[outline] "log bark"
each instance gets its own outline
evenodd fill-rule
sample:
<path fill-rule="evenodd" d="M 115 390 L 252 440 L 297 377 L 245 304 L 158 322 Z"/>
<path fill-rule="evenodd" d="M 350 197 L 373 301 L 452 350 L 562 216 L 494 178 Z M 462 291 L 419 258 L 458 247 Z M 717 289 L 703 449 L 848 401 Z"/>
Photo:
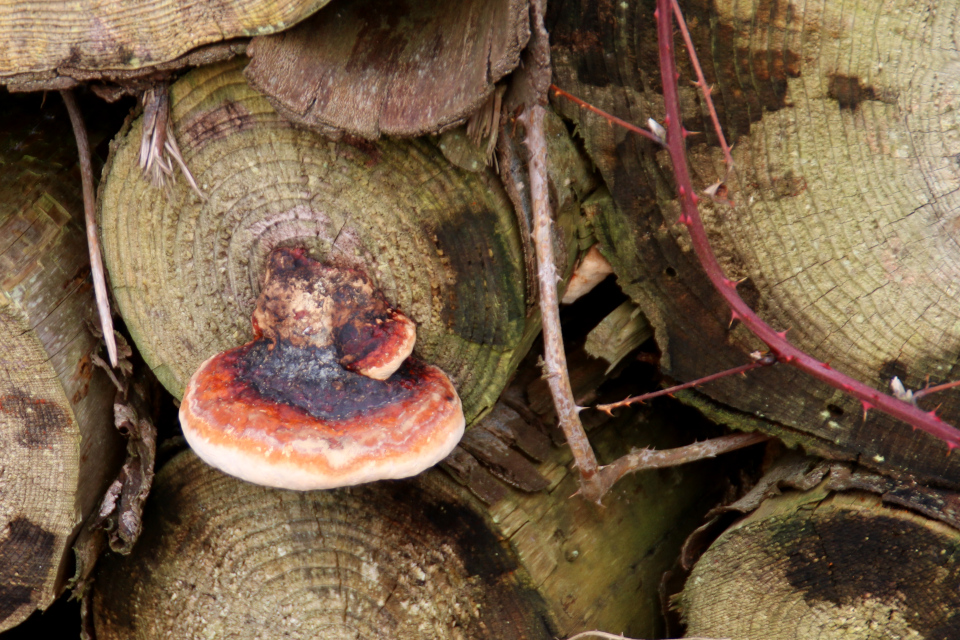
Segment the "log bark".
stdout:
<path fill-rule="evenodd" d="M 494 84 L 516 67 L 530 33 L 527 0 L 505 0 L 450 3 L 439 0 L 390 5 L 374 0 L 359 0 L 319 13 L 287 32 L 253 39 L 247 51 L 252 60 L 244 72 L 253 87 L 267 95 L 274 107 L 291 121 L 326 134 L 345 132 L 373 140 L 382 135 L 411 136 L 435 133 L 465 121 L 494 93 Z"/>
<path fill-rule="evenodd" d="M 101 345 L 87 328 L 98 324 L 90 274 L 74 139 L 67 117 L 58 103 L 38 112 L 39 97 L 17 99 L 5 95 L 0 103 L 0 256 L 0 631 L 16 625 L 36 609 L 45 609 L 62 592 L 70 563 L 70 544 L 84 518 L 92 512 L 122 461 L 122 443 L 114 428 L 112 407 L 116 390 L 104 372 L 92 362 Z"/>
<path fill-rule="evenodd" d="M 118 306 L 143 356 L 166 388 L 179 397 L 189 376 L 205 358 L 251 339 L 250 315 L 260 287 L 265 258 L 275 246 L 303 246 L 321 261 L 363 269 L 390 301 L 418 324 L 416 355 L 448 373 L 460 392 L 468 422 L 490 408 L 536 333 L 537 325 L 528 319 L 521 242 L 510 203 L 495 176 L 488 171 L 473 173 L 451 167 L 431 141 L 331 141 L 296 128 L 276 114 L 264 98 L 248 87 L 242 75 L 242 60 L 193 71 L 171 87 L 171 122 L 186 161 L 206 197 L 202 200 L 182 184 L 163 192 L 149 188 L 140 177 L 136 159 L 141 123 L 137 119 L 118 139 L 101 187 L 100 218 L 105 256 Z"/>
<path fill-rule="evenodd" d="M 703 199 L 702 210 L 715 253 L 746 301 L 795 344 L 831 366 L 886 391 L 894 375 L 911 387 L 956 378 L 960 339 L 957 327 L 954 231 L 958 198 L 960 138 L 956 134 L 956 47 L 935 44 L 954 41 L 953 6 L 916 22 L 919 9 L 910 1 L 849 7 L 825 2 L 802 5 L 780 2 L 747 5 L 693 1 L 682 3 L 728 140 L 733 141 L 736 171 L 725 184 L 735 209 Z M 764 347 L 739 324 L 730 329 L 730 312 L 707 280 L 680 225 L 667 154 L 651 142 L 610 126 L 604 119 L 560 101 L 557 105 L 576 121 L 610 191 L 591 202 L 597 236 L 625 291 L 641 306 L 655 328 L 666 375 L 684 382 L 746 363 L 749 352 Z M 763 430 L 831 458 L 854 459 L 890 473 L 913 473 L 924 481 L 956 487 L 960 481 L 960 461 L 938 440 L 871 411 L 866 420 L 859 402 L 788 367 L 778 366 L 713 383 L 683 397 L 728 423 Z M 550 5 L 555 84 L 620 117 L 641 124 L 664 117 L 651 3 L 626 7 L 612 1 L 569 1 Z M 687 130 L 703 132 L 687 139 L 694 179 L 703 189 L 725 177 L 723 158 L 700 98 L 688 83 L 694 76 L 680 47 L 681 92 Z M 960 423 L 960 392 L 955 390 L 925 401 L 950 423 Z"/>
<path fill-rule="evenodd" d="M 960 552 L 960 532 L 955 528 L 910 511 L 883 505 L 881 495 L 853 491 L 834 494 L 820 486 L 807 492 L 791 491 L 763 503 L 760 508 L 725 532 L 700 559 L 687 582 L 680 603 L 690 636 L 727 637 L 749 640 L 805 640 L 817 638 L 858 638 L 867 640 L 893 638 L 954 638 L 960 633 L 960 622 L 955 614 L 960 602 L 960 574 L 957 563 Z"/>
<path fill-rule="evenodd" d="M 174 0 L 144 4 L 84 0 L 80 2 L 50 2 L 7 0 L 0 4 L 0 68 L 0 82 L 16 90 L 68 89 L 81 81 L 104 78 L 118 80 L 148 75 L 151 68 L 171 69 L 200 63 L 189 58 L 196 51 L 228 40 L 275 32 L 295 24 L 326 4 L 330 0 L 283 0 L 279 2 L 263 2 L 259 0 L 221 1 L 199 3 Z M 235 53 L 223 50 L 215 58 Z"/>
<path fill-rule="evenodd" d="M 545 490 L 514 489 L 488 476 L 461 476 L 464 486 L 436 468 L 414 479 L 330 491 L 299 493 L 258 487 L 227 477 L 201 463 L 186 451 L 161 468 L 148 506 L 143 535 L 129 558 L 109 557 L 102 561 L 95 586 L 94 609 L 99 640 L 174 637 L 187 639 L 276 637 L 420 639 L 557 638 L 595 627 L 634 637 L 651 637 L 662 631 L 658 590 L 661 573 L 673 563 L 683 537 L 696 526 L 712 499 L 702 486 L 716 469 L 713 462 L 625 478 L 606 498 L 604 508 L 571 496 L 578 484 L 568 449 L 547 447 L 546 460 L 532 469 L 549 483 Z M 646 412 L 642 423 L 636 414 L 609 422 L 592 432 L 601 460 L 610 461 L 626 446 L 672 446 L 682 439 L 671 419 Z M 474 430 L 502 431 L 517 416 L 499 407 Z M 483 493 L 491 481 L 499 494 Z"/>

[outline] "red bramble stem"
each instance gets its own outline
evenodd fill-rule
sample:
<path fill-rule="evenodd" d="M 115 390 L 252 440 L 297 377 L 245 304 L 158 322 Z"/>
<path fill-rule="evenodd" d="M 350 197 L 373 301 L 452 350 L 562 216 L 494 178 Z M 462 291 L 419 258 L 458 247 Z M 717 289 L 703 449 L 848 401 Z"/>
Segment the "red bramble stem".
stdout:
<path fill-rule="evenodd" d="M 581 107 L 599 115 L 613 124 L 618 125 L 628 130 L 643 136 L 659 144 L 662 142 L 651 132 L 614 116 L 572 95 L 556 86 L 551 84 L 550 89 L 555 95 L 560 96 L 576 104 Z"/>
<path fill-rule="evenodd" d="M 865 408 L 873 407 L 943 440 L 951 450 L 960 445 L 960 432 L 933 414 L 886 394 L 830 368 L 792 345 L 783 335 L 773 329 L 757 316 L 732 288 L 726 285 L 728 281 L 710 246 L 698 209 L 690 196 L 694 192 L 687 165 L 682 127 L 677 83 L 665 80 L 676 76 L 671 0 L 657 0 L 657 26 L 661 77 L 665 79 L 663 85 L 667 134 L 666 146 L 670 156 L 680 196 L 680 203 L 695 252 L 709 279 L 744 325 L 767 345 L 780 362 L 787 363 L 832 386 L 842 390 L 861 401 Z"/>
<path fill-rule="evenodd" d="M 697 85 L 702 93 L 723 152 L 728 170 L 733 167 L 733 160 L 731 150 L 725 139 L 721 128 L 716 110 L 711 97 L 711 88 L 707 85 L 688 30 L 677 0 L 671 0 L 674 15 L 687 48 L 690 53 L 691 62 L 697 77 Z M 688 134 L 684 129 L 684 138 Z"/>
<path fill-rule="evenodd" d="M 689 382 L 645 394 L 629 397 L 618 402 L 597 405 L 596 409 L 600 410 L 612 415 L 612 410 L 618 408 L 629 406 L 636 403 L 642 403 L 648 400 L 667 395 L 671 395 L 677 392 L 702 385 L 731 375 L 743 374 L 754 369 L 774 364 L 778 360 L 771 354 L 754 362 L 717 373 Z"/>

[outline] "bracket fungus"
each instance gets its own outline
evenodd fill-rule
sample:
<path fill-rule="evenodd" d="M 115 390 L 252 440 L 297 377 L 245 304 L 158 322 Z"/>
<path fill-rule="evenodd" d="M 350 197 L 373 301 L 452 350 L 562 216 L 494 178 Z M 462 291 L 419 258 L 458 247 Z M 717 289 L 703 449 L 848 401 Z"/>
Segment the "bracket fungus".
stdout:
<path fill-rule="evenodd" d="M 367 276 L 357 270 L 325 266 L 309 258 L 303 249 L 276 249 L 269 257 L 265 282 L 253 314 L 254 341 L 207 359 L 189 380 L 179 413 L 185 437 L 201 459 L 225 472 L 256 484 L 299 490 L 323 489 L 415 475 L 443 459 L 459 441 L 466 426 L 460 400 L 449 378 L 441 370 L 409 357 L 415 341 L 415 324 L 400 312 L 392 309 Z"/>

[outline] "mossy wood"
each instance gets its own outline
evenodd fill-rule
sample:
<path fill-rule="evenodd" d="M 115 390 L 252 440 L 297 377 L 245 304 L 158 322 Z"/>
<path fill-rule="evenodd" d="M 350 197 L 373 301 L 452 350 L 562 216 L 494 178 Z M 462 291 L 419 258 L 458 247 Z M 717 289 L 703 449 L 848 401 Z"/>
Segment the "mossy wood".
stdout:
<path fill-rule="evenodd" d="M 187 59 L 196 49 L 231 39 L 273 33 L 293 25 L 326 4 L 330 0 L 271 0 L 207 1 L 169 0 L 153 2 L 82 0 L 78 2 L 26 0 L 4 0 L 0 5 L 0 82 L 19 90 L 61 89 L 73 86 L 79 81 L 103 79 L 120 80 L 148 75 L 153 67 L 171 68 L 200 62 Z M 225 49 L 221 55 L 231 55 Z"/>
<path fill-rule="evenodd" d="M 857 4 L 770 2 L 743 3 L 693 1 L 681 2 L 728 141 L 734 144 L 736 171 L 725 184 L 735 208 L 701 198 L 701 208 L 713 247 L 729 279 L 741 280 L 737 291 L 774 329 L 788 330 L 787 339 L 833 367 L 887 392 L 893 375 L 912 388 L 960 377 L 960 324 L 955 301 L 960 293 L 960 267 L 956 249 L 960 203 L 960 103 L 956 5 L 943 6 L 931 14 L 909 0 Z M 559 98 L 555 104 L 574 120 L 610 191 L 591 202 L 595 232 L 625 291 L 641 306 L 655 328 L 665 374 L 685 382 L 747 362 L 750 351 L 765 348 L 739 323 L 730 330 L 731 312 L 709 283 L 677 218 L 676 189 L 665 150 Z M 950 456 L 944 443 L 871 410 L 865 419 L 861 403 L 782 364 L 713 383 L 685 396 L 724 421 L 751 429 L 759 428 L 830 458 L 855 459 L 888 472 L 909 471 L 927 481 L 960 486 L 960 457 Z M 645 125 L 648 118 L 664 119 L 652 1 L 628 4 L 608 0 L 569 0 L 550 4 L 549 20 L 556 85 L 626 120 Z M 695 185 L 702 189 L 724 178 L 725 164 L 683 47 L 677 45 L 685 128 L 699 133 L 687 139 Z M 950 422 L 960 426 L 960 389 L 923 401 Z"/>
<path fill-rule="evenodd" d="M 245 73 L 253 86 L 267 95 L 279 112 L 298 124 L 326 133 L 345 132 L 375 140 L 379 135 L 412 136 L 436 132 L 465 121 L 493 94 L 494 84 L 516 67 L 530 33 L 527 0 L 472 0 L 452 3 L 444 0 L 423 0 L 413 3 L 386 3 L 379 0 L 356 0 L 337 6 L 335 11 L 322 11 L 287 32 L 254 39 L 247 51 L 252 60 Z"/>
<path fill-rule="evenodd" d="M 276 637 L 284 635 L 332 640 L 360 637 L 391 640 L 554 639 L 597 627 L 633 637 L 652 637 L 662 630 L 658 589 L 661 573 L 672 564 L 685 535 L 697 525 L 711 498 L 701 489 L 715 463 L 630 476 L 606 496 L 604 509 L 572 496 L 578 485 L 566 447 L 551 449 L 536 470 L 548 481 L 547 489 L 530 493 L 511 489 L 494 480 L 499 494 L 488 506 L 472 495 L 479 479 L 473 476 L 464 487 L 436 468 L 410 481 L 381 482 L 347 489 L 302 493 L 273 490 L 241 482 L 204 465 L 190 452 L 181 453 L 158 472 L 141 538 L 130 557 L 111 556 L 102 562 L 95 586 L 94 607 L 97 635 L 101 640 L 170 637 L 193 639 Z M 676 425 L 659 418 L 640 422 L 633 415 L 593 432 L 601 459 L 609 462 L 627 446 L 669 446 L 679 444 Z"/>
<path fill-rule="evenodd" d="M 742 640 L 778 640 L 923 638 L 941 640 L 960 637 L 960 532 L 947 525 L 912 512 L 882 505 L 880 495 L 858 492 L 832 494 L 820 487 L 807 492 L 789 492 L 764 502 L 759 509 L 726 531 L 700 559 L 687 581 L 680 603 L 690 636 L 727 637 Z"/>
<path fill-rule="evenodd" d="M 293 127 L 244 82 L 241 60 L 193 71 L 171 87 L 171 120 L 184 157 L 206 197 L 202 200 L 181 182 L 165 192 L 150 187 L 141 177 L 137 161 L 141 122 L 137 119 L 117 140 L 101 187 L 100 221 L 105 257 L 117 304 L 140 351 L 165 386 L 179 398 L 190 375 L 207 357 L 251 340 L 251 312 L 260 288 L 265 258 L 275 246 L 303 246 L 320 261 L 362 269 L 393 304 L 418 324 L 416 356 L 445 370 L 459 391 L 468 421 L 491 407 L 538 328 L 526 319 L 525 277 L 521 244 L 510 203 L 492 173 L 475 174 L 451 167 L 436 147 L 426 141 L 335 142 Z"/>
<path fill-rule="evenodd" d="M 88 330 L 88 323 L 97 324 L 86 242 L 74 140 L 66 114 L 58 103 L 39 111 L 40 96 L 17 100 L 6 94 L 0 101 L 0 631 L 16 625 L 37 608 L 44 609 L 62 592 L 69 564 L 71 540 L 82 520 L 93 510 L 122 460 L 122 446 L 113 425 L 113 401 L 116 390 L 102 370 L 92 364 L 100 343 Z"/>

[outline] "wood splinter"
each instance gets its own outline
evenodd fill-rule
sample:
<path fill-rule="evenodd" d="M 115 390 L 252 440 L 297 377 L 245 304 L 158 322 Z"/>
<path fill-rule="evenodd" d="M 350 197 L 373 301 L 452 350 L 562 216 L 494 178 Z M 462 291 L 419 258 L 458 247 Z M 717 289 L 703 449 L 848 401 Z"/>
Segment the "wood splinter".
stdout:
<path fill-rule="evenodd" d="M 163 187 L 173 176 L 173 166 L 171 159 L 176 162 L 188 183 L 201 199 L 206 199 L 182 157 L 179 147 L 173 135 L 168 135 L 169 109 L 169 98 L 167 83 L 160 83 L 145 91 L 143 96 L 144 114 L 144 121 L 139 160 L 144 176 L 156 187 Z"/>

